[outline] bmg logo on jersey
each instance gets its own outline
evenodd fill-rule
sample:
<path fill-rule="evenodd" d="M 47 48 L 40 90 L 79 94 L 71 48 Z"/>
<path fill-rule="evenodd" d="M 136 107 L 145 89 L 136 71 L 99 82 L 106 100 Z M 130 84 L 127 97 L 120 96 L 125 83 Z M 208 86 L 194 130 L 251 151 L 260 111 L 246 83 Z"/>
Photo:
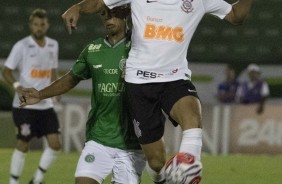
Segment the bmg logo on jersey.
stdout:
<path fill-rule="evenodd" d="M 184 41 L 184 31 L 182 27 L 175 27 L 160 25 L 160 26 L 153 24 L 148 24 L 147 22 L 144 32 L 144 38 L 147 39 L 155 39 L 171 41 L 182 42 Z"/>

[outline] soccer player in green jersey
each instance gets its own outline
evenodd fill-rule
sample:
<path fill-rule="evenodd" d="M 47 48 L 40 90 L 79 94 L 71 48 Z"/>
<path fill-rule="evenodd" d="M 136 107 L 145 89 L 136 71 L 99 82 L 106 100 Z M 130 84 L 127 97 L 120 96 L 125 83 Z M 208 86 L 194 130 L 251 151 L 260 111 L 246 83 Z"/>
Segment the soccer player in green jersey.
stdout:
<path fill-rule="evenodd" d="M 135 135 L 132 124 L 127 114 L 127 108 L 124 97 L 124 88 L 123 69 L 130 47 L 130 40 L 126 33 L 127 29 L 126 21 L 129 11 L 124 11 L 128 7 L 119 7 L 112 10 L 105 8 L 100 12 L 101 17 L 108 34 L 106 38 L 101 38 L 96 40 L 87 46 L 82 52 L 70 71 L 65 75 L 47 87 L 39 91 L 33 88 L 23 89 L 23 96 L 20 98 L 22 106 L 33 104 L 47 98 L 65 93 L 77 85 L 80 80 L 92 79 L 92 85 L 93 89 L 91 101 L 91 107 L 86 126 L 86 143 L 79 159 L 75 174 L 76 180 L 76 184 L 100 184 L 112 172 L 112 182 L 122 184 L 136 184 L 140 183 L 141 175 L 145 165 L 145 158 Z"/>

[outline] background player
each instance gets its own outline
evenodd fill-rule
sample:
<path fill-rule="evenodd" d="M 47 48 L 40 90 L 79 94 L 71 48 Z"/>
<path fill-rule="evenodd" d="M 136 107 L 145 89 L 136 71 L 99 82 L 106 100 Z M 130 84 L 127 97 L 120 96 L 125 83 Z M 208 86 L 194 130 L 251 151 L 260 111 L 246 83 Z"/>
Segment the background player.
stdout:
<path fill-rule="evenodd" d="M 101 17 L 108 34 L 106 38 L 101 38 L 94 41 L 83 50 L 70 72 L 44 89 L 39 91 L 32 89 L 23 89 L 23 94 L 25 99 L 22 98 L 23 105 L 36 103 L 43 99 L 62 94 L 73 88 L 82 80 L 92 78 L 93 87 L 92 104 L 88 120 L 86 126 L 86 137 L 87 141 L 79 159 L 75 174 L 77 184 L 96 184 L 101 183 L 111 172 L 113 177 L 112 179 L 113 183 L 126 184 L 136 184 L 140 183 L 141 175 L 145 165 L 145 158 L 134 132 L 131 120 L 128 124 L 127 109 L 124 96 L 124 80 L 122 76 L 124 66 L 130 47 L 130 40 L 126 32 L 126 17 L 129 13 L 129 7 L 121 7 L 111 10 L 104 8 L 100 13 Z"/>
<path fill-rule="evenodd" d="M 51 99 L 46 99 L 35 105 L 19 108 L 20 103 L 18 97 L 21 93 L 21 89 L 24 87 L 33 87 L 39 89 L 44 88 L 57 78 L 56 73 L 56 69 L 58 65 L 58 45 L 57 41 L 45 36 L 49 26 L 46 10 L 41 9 L 35 9 L 31 14 L 29 18 L 29 24 L 31 35 L 22 39 L 15 44 L 11 52 L 4 65 L 3 75 L 6 81 L 13 86 L 16 92 L 14 97 L 12 113 L 14 122 L 18 129 L 16 147 L 12 155 L 10 173 L 10 184 L 17 184 L 20 176 L 22 172 L 25 160 L 25 156 L 29 148 L 28 142 L 35 136 L 39 137 L 44 136 L 47 138 L 48 147 L 44 151 L 40 160 L 39 166 L 30 184 L 37 184 L 42 182 L 44 174 L 55 159 L 57 154 L 61 147 L 58 134 L 59 132 L 59 124 L 56 113 L 53 108 L 53 103 Z M 13 71 L 18 69 L 19 73 L 19 78 L 17 81 Z"/>
<path fill-rule="evenodd" d="M 200 159 L 202 143 L 201 114 L 201 106 L 198 98 L 196 89 L 191 82 L 191 73 L 187 63 L 187 50 L 193 34 L 202 18 L 207 13 L 218 17 L 236 25 L 241 24 L 245 19 L 251 7 L 252 0 L 238 0 L 235 4 L 231 5 L 222 0 L 158 0 L 154 1 L 126 0 L 84 0 L 79 3 L 74 5 L 66 11 L 63 15 L 68 31 L 71 32 L 71 28 L 76 28 L 77 21 L 80 13 L 97 13 L 105 4 L 110 8 L 121 5 L 125 3 L 131 3 L 133 28 L 132 37 L 132 45 L 127 62 L 125 79 L 127 83 L 126 89 L 136 133 L 149 164 L 149 172 L 155 182 L 164 183 L 165 150 L 162 138 L 164 130 L 164 124 L 163 120 L 162 109 L 167 113 L 176 125 L 179 124 L 183 131 L 183 135 L 181 145 L 179 151 L 191 153 Z"/>
<path fill-rule="evenodd" d="M 237 102 L 244 104 L 258 104 L 256 111 L 259 114 L 263 113 L 264 111 L 265 102 L 269 95 L 270 91 L 269 92 L 269 87 L 266 81 L 264 81 L 261 77 L 261 72 L 260 67 L 256 64 L 253 63 L 248 65 L 247 69 L 248 75 L 248 80 L 242 81 L 239 86 L 236 94 L 236 98 Z"/>
<path fill-rule="evenodd" d="M 237 77 L 235 70 L 232 66 L 228 65 L 225 69 L 225 77 L 224 81 L 219 84 L 217 88 L 217 98 L 219 102 L 224 103 L 235 103 L 236 92 L 239 84 L 239 80 L 238 82 Z"/>

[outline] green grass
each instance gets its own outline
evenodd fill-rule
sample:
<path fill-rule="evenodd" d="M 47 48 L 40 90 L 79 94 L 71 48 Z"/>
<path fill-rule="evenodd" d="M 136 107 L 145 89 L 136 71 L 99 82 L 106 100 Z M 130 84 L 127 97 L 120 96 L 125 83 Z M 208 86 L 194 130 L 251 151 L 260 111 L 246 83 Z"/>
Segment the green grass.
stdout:
<path fill-rule="evenodd" d="M 203 178 L 201 184 L 277 184 L 282 184 L 282 156 L 270 156 L 262 155 L 258 156 L 244 155 L 214 156 L 203 154 L 203 165 L 204 163 Z M 46 174 L 45 180 L 47 184 L 70 184 L 74 183 L 74 174 L 76 163 L 80 153 L 60 153 L 58 159 Z M 32 176 L 37 166 L 41 152 L 33 151 L 26 156 L 26 164 L 21 179 L 21 184 L 27 183 Z M 4 184 L 8 183 L 10 159 L 13 149 L 0 149 L 0 183 Z M 149 178 L 146 172 L 143 173 L 142 184 L 148 184 L 152 183 Z M 109 178 L 103 183 L 109 184 L 110 180 Z"/>

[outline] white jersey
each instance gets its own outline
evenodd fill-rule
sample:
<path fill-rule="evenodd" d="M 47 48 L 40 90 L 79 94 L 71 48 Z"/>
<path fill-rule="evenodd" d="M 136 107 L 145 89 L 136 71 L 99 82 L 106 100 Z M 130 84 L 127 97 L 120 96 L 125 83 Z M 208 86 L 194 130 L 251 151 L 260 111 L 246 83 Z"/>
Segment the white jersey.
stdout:
<path fill-rule="evenodd" d="M 188 62 L 186 58 L 188 46 L 197 27 L 203 16 L 208 13 L 223 19 L 231 10 L 233 6 L 222 0 L 104 0 L 105 4 L 110 8 L 126 4 L 131 3 L 132 19 L 133 24 L 132 37 L 132 46 L 126 64 L 126 72 L 125 81 L 132 83 L 138 83 L 161 82 L 173 81 L 181 79 L 190 79 L 191 75 L 191 72 L 188 67 Z"/>
<path fill-rule="evenodd" d="M 19 81 L 22 86 L 26 88 L 34 88 L 38 90 L 44 88 L 50 84 L 51 80 L 51 70 L 58 68 L 58 43 L 56 40 L 46 37 L 46 43 L 44 47 L 40 47 L 34 40 L 31 36 L 29 36 L 19 41 L 13 46 L 12 50 L 5 63 L 5 66 L 13 70 L 18 69 L 19 73 Z M 47 109 L 53 107 L 52 99 L 49 98 L 41 101 L 37 104 L 25 106 L 24 108 L 31 109 Z M 13 107 L 19 107 L 20 103 L 17 92 L 14 97 L 13 103 Z"/>

